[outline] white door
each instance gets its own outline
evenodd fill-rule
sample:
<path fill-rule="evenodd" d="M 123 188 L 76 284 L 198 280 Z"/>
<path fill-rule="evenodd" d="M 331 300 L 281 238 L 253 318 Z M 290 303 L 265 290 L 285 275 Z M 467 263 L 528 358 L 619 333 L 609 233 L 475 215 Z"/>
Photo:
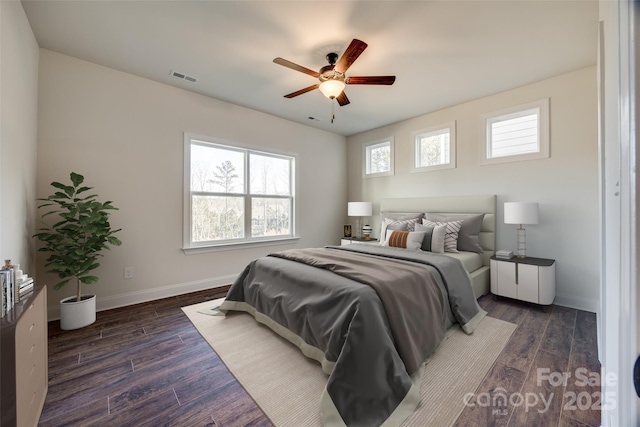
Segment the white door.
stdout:
<path fill-rule="evenodd" d="M 600 312 L 598 316 L 599 353 L 603 371 L 602 382 L 602 426 L 636 426 L 640 424 L 640 400 L 636 394 L 633 379 L 634 364 L 640 352 L 640 340 L 638 323 L 639 295 L 638 249 L 640 245 L 640 229 L 637 218 L 640 210 L 637 194 L 640 184 L 636 171 L 638 163 L 638 143 L 640 139 L 637 101 L 639 97 L 637 75 L 640 70 L 640 18 L 640 3 L 632 0 L 600 1 L 600 35 L 598 56 L 600 172 L 601 254 L 602 258 L 600 286 Z"/>

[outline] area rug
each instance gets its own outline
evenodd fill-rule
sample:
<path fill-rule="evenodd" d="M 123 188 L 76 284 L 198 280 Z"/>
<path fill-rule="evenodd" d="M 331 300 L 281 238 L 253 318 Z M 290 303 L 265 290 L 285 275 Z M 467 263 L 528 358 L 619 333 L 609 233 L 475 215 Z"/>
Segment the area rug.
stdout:
<path fill-rule="evenodd" d="M 236 378 L 277 427 L 322 427 L 319 412 L 319 401 L 328 377 L 322 371 L 318 362 L 305 357 L 298 348 L 257 322 L 248 313 L 233 313 L 227 316 L 212 316 L 210 310 L 220 305 L 223 299 L 219 299 L 181 308 Z M 458 328 L 440 346 L 426 365 L 421 383 L 421 403 L 413 414 L 403 422 L 402 427 L 452 426 L 464 408 L 464 397 L 466 393 L 473 393 L 482 381 L 509 339 L 517 325 L 489 317 L 484 318 L 472 335 L 467 335 Z"/>

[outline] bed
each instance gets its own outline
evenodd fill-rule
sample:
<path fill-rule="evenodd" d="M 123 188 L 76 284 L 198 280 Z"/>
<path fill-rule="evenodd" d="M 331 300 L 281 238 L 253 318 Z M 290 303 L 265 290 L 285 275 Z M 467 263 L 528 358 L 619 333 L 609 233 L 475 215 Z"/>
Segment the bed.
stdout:
<path fill-rule="evenodd" d="M 470 196 L 455 196 L 383 199 L 380 205 L 380 212 L 427 212 L 443 214 L 452 213 L 465 214 L 484 213 L 483 219 L 479 235 L 480 243 L 484 251 L 478 256 L 463 250 L 460 254 L 448 253 L 446 254 L 460 259 L 470 268 L 468 270 L 476 298 L 488 293 L 490 288 L 490 257 L 495 254 L 496 244 L 495 232 L 496 228 L 496 195 L 474 195 Z M 373 225 L 374 230 L 380 229 L 379 218 L 377 218 Z"/>
<path fill-rule="evenodd" d="M 433 353 L 451 327 L 457 325 L 470 334 L 486 313 L 479 308 L 475 298 L 488 290 L 488 260 L 495 243 L 495 196 L 404 199 L 389 199 L 381 201 L 381 212 L 402 214 L 427 212 L 439 215 L 482 214 L 482 251 L 472 253 L 441 254 L 393 247 L 358 244 L 289 250 L 274 253 L 251 262 L 232 285 L 219 311 L 226 314 L 232 311 L 247 312 L 301 349 L 305 355 L 318 361 L 329 378 L 320 403 L 321 418 L 325 426 L 398 426 L 421 403 L 419 386 L 425 359 Z M 387 234 L 407 236 L 409 232 L 395 224 Z"/>

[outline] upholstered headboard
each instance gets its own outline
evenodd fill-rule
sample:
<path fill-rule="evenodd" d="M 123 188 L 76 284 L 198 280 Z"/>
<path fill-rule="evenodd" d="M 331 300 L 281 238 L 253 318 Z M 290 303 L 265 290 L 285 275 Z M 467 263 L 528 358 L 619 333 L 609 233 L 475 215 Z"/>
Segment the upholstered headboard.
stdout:
<path fill-rule="evenodd" d="M 496 195 L 472 195 L 470 196 L 451 196 L 383 199 L 380 203 L 380 212 L 395 212 L 412 213 L 423 212 L 447 214 L 456 213 L 485 213 L 480 234 L 481 244 L 484 250 L 483 257 L 483 271 L 477 271 L 472 276 L 476 298 L 489 291 L 489 277 L 490 257 L 495 254 L 496 244 Z M 380 220 L 379 215 L 374 217 L 374 230 L 380 230 Z"/>
<path fill-rule="evenodd" d="M 490 263 L 489 258 L 495 253 L 496 243 L 495 233 L 496 227 L 496 195 L 473 195 L 471 196 L 453 196 L 433 197 L 401 198 L 383 199 L 380 204 L 380 212 L 419 212 L 442 213 L 485 213 L 481 230 L 480 237 L 482 246 L 485 250 L 483 264 L 489 267 Z M 374 219 L 379 223 L 379 217 Z M 379 225 L 374 230 L 380 229 Z"/>

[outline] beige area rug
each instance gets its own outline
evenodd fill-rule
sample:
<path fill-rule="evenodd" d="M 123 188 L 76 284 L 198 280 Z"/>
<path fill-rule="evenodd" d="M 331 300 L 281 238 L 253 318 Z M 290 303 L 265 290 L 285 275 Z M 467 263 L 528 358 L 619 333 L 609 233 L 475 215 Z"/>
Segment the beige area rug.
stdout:
<path fill-rule="evenodd" d="M 318 427 L 322 425 L 319 414 L 319 402 L 328 378 L 322 371 L 318 362 L 305 357 L 298 348 L 257 322 L 248 313 L 234 313 L 227 316 L 214 316 L 207 314 L 208 310 L 221 304 L 222 300 L 214 300 L 182 308 L 198 330 L 220 357 L 228 368 L 277 427 Z M 467 335 L 458 329 L 439 347 L 425 367 L 421 388 L 421 403 L 413 414 L 403 422 L 402 427 L 452 426 L 464 408 L 464 395 L 475 391 L 509 339 L 516 325 L 486 316 L 472 335 Z"/>

